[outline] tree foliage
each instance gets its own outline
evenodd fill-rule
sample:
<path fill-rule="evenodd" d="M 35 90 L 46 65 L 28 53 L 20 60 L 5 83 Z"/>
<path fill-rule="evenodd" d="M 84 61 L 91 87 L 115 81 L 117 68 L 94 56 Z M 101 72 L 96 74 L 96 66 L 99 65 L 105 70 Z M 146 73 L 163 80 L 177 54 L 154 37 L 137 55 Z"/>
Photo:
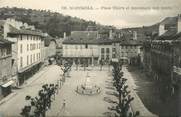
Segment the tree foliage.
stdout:
<path fill-rule="evenodd" d="M 30 25 L 35 25 L 36 28 L 42 30 L 43 32 L 47 32 L 53 37 L 63 37 L 63 33 L 66 32 L 68 36 L 69 34 L 70 36 L 71 31 L 78 31 L 87 30 L 85 29 L 89 26 L 87 25 L 93 25 L 98 27 L 98 28 L 102 27 L 106 27 L 104 26 L 99 24 L 95 24 L 97 23 L 93 21 L 87 21 L 76 17 L 66 16 L 56 12 L 53 12 L 45 10 L 39 10 L 27 9 L 19 8 L 13 7 L 15 8 L 10 8 L 6 7 L 8 8 L 0 8 L 0 19 L 13 18 L 14 18 L 17 20 L 28 23 Z"/>

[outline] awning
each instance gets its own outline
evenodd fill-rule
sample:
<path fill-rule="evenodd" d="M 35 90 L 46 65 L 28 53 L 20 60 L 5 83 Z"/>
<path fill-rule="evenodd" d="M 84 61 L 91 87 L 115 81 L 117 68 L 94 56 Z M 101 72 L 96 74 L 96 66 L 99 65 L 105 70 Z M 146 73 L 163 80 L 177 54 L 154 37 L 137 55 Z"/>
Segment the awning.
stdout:
<path fill-rule="evenodd" d="M 6 87 L 5 88 L 13 84 L 15 82 L 11 80 L 6 83 L 2 85 L 2 87 Z"/>
<path fill-rule="evenodd" d="M 23 68 L 18 71 L 18 73 L 22 73 L 30 69 L 31 68 L 32 68 L 36 65 L 40 63 L 42 61 L 37 61 L 39 62 L 36 62 L 32 64 L 29 66 Z"/>

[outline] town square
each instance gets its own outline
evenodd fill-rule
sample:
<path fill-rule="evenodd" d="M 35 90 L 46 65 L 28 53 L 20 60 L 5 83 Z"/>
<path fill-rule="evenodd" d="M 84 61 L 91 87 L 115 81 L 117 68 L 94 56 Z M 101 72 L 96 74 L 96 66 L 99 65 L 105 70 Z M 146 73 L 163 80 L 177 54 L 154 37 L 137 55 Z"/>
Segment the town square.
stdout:
<path fill-rule="evenodd" d="M 49 0 L 45 1 L 27 0 L 0 0 L 0 117 L 177 117 L 181 116 L 181 87 L 180 83 L 181 73 L 181 5 L 180 1 L 174 0 L 157 1 L 151 0 L 111 0 Z"/>

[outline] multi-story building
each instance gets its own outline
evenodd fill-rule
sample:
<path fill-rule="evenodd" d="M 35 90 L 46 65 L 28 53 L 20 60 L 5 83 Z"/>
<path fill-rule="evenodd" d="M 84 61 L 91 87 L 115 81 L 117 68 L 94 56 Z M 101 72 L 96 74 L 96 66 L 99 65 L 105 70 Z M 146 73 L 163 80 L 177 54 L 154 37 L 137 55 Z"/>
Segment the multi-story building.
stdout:
<path fill-rule="evenodd" d="M 63 38 L 58 38 L 60 39 L 56 39 L 56 45 L 57 43 L 56 50 L 56 55 L 60 57 L 64 56 L 63 55 L 63 47 L 62 46 Z"/>
<path fill-rule="evenodd" d="M 181 79 L 181 34 L 180 37 L 175 41 L 173 43 L 174 47 L 173 45 L 173 57 L 174 55 L 173 64 L 173 85 L 174 83 L 177 87 L 180 83 L 181 81 L 180 77 Z"/>
<path fill-rule="evenodd" d="M 63 41 L 63 58 L 71 58 L 75 63 L 77 62 L 81 64 L 82 64 L 86 63 L 87 65 L 90 64 L 98 64 L 100 61 L 101 60 L 105 63 L 110 61 L 112 58 L 112 43 L 111 39 L 105 38 L 99 38 L 101 37 L 98 31 L 93 31 L 89 29 L 91 27 L 88 27 L 88 30 L 86 31 L 75 31 L 71 32 L 71 37 L 68 38 Z M 111 35 L 110 36 L 111 38 Z"/>
<path fill-rule="evenodd" d="M 40 68 L 41 64 L 44 60 L 44 42 L 42 33 L 36 30 L 35 30 L 33 26 L 29 26 L 25 23 L 24 25 L 22 22 L 20 22 L 11 19 L 5 20 L 3 25 L 0 26 L 3 26 L 5 40 L 6 39 L 11 41 L 15 43 L 12 46 L 12 76 L 17 86 L 21 85 L 25 80 L 31 76 Z"/>
<path fill-rule="evenodd" d="M 105 63 L 103 64 L 108 64 L 112 58 L 112 44 L 111 40 L 105 39 L 107 40 L 102 40 L 102 42 L 100 42 L 98 46 L 99 48 L 99 60 L 98 58 L 99 62 L 101 60 Z"/>
<path fill-rule="evenodd" d="M 129 35 L 126 36 L 123 36 L 118 39 L 116 39 L 112 41 L 113 53 L 113 58 L 117 58 L 123 63 L 135 64 L 139 62 L 138 61 L 142 54 L 142 43 L 139 41 L 135 39 L 132 38 L 138 38 L 134 36 L 135 37 L 133 37 Z"/>
<path fill-rule="evenodd" d="M 76 39 L 70 38 L 63 41 L 63 58 L 67 59 L 71 59 L 72 60 L 76 63 L 83 64 L 87 63 L 88 64 L 92 64 L 98 62 L 99 54 L 99 48 L 97 42 L 97 40 L 95 39 L 88 40 L 86 39 L 78 39 L 80 40 Z"/>
<path fill-rule="evenodd" d="M 45 37 L 45 58 L 46 60 L 45 61 L 49 60 L 47 61 L 51 62 L 49 61 L 54 61 L 54 60 L 56 53 L 56 46 L 57 48 L 56 40 L 52 37 L 49 36 Z"/>
<path fill-rule="evenodd" d="M 146 70 L 152 77 L 158 81 L 160 81 L 164 88 L 166 89 L 163 89 L 165 92 L 173 94 L 175 90 L 179 86 L 180 72 L 180 55 L 181 49 L 180 49 L 181 29 L 181 16 L 179 15 L 176 17 L 170 17 L 166 18 L 161 22 L 160 23 L 159 28 L 159 32 L 157 37 L 152 38 L 152 39 L 145 42 L 144 45 L 144 66 Z"/>
<path fill-rule="evenodd" d="M 4 39 L 1 36 L 0 41 L 0 86 L 1 84 L 0 91 L 0 98 L 7 95 L 11 92 L 11 86 L 13 83 L 11 75 L 11 67 L 12 69 L 11 62 L 12 58 L 11 47 L 12 42 L 9 41 Z"/>
<path fill-rule="evenodd" d="M 146 72 L 146 75 L 151 76 L 151 40 L 148 40 L 144 42 L 143 45 L 143 64 L 144 72 Z"/>
<path fill-rule="evenodd" d="M 109 36 L 108 38 L 103 35 L 103 36 L 96 31 L 77 31 L 72 32 L 72 34 L 70 38 L 64 40 L 63 43 L 63 57 L 66 58 L 74 58 L 76 62 L 77 61 L 82 64 L 85 60 L 87 64 L 98 63 L 101 61 L 105 64 L 107 63 L 107 64 L 113 59 L 111 58 L 116 58 L 123 62 L 124 63 L 128 63 L 133 64 L 140 63 L 139 60 L 141 61 L 142 51 L 142 46 L 141 42 L 137 40 L 137 37 L 135 32 L 133 36 L 132 34 L 128 36 L 123 35 L 118 38 L 115 39 L 115 37 L 112 32 L 112 30 L 110 31 L 106 31 L 108 32 L 107 36 Z"/>

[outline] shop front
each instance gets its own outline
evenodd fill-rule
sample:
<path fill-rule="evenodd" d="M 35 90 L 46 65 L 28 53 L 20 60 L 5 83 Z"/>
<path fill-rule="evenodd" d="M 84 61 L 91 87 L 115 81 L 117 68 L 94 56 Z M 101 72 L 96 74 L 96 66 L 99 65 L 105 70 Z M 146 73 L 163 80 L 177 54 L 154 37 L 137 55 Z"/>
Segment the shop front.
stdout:
<path fill-rule="evenodd" d="M 15 82 L 11 80 L 1 85 L 1 93 L 3 97 L 5 97 L 10 94 L 12 90 L 11 91 L 11 87 L 14 83 Z"/>
<path fill-rule="evenodd" d="M 34 66 L 27 67 L 23 69 L 21 69 L 18 73 L 18 79 L 19 85 L 22 85 L 25 81 L 31 77 L 36 73 L 37 73 L 37 70 L 38 72 L 40 68 L 42 64 L 43 63 L 38 63 L 36 64 L 32 65 Z"/>

